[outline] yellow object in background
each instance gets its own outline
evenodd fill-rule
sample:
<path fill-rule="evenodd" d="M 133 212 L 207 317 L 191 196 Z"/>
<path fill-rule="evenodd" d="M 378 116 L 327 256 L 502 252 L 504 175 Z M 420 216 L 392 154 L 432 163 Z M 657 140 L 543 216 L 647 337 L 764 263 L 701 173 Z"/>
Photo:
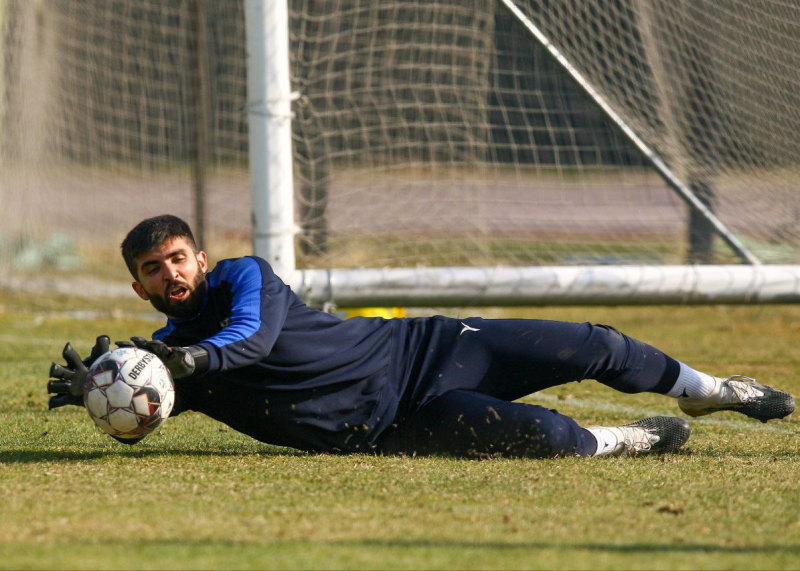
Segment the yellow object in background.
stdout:
<path fill-rule="evenodd" d="M 372 307 L 350 308 L 343 308 L 341 307 L 337 309 L 337 314 L 344 319 L 358 316 L 365 317 L 381 317 L 386 319 L 397 318 L 402 318 L 407 316 L 406 308 L 402 307 Z"/>

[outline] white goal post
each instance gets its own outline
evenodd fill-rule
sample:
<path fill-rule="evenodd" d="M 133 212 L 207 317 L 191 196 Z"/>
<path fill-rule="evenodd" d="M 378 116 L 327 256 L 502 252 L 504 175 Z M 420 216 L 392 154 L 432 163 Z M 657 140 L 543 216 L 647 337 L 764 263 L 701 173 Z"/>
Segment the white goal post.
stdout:
<path fill-rule="evenodd" d="M 248 85 L 249 149 L 251 158 L 249 167 L 252 192 L 253 242 L 254 252 L 270 262 L 278 275 L 289 277 L 295 270 L 295 252 L 294 195 L 291 129 L 291 106 L 288 5 L 286 1 L 247 0 L 245 14 L 247 38 Z"/>
<path fill-rule="evenodd" d="M 400 300 L 411 307 L 480 306 L 661 305 L 744 304 L 776 304 L 795 303 L 800 300 L 800 268 L 796 266 L 695 266 L 639 266 L 523 267 L 472 268 L 464 267 L 418 269 L 390 268 L 379 270 L 297 270 L 291 277 L 292 288 L 309 303 L 321 307 L 333 301 L 342 307 L 394 305 Z"/>

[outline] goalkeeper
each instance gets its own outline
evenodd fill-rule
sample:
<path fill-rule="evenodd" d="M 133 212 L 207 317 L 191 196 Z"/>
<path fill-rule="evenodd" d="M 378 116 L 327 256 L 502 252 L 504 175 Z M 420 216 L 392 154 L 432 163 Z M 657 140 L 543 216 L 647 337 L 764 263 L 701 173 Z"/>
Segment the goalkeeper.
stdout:
<path fill-rule="evenodd" d="M 534 320 L 455 319 L 440 317 L 406 319 L 356 318 L 345 320 L 307 307 L 274 273 L 266 261 L 253 256 L 222 261 L 210 272 L 206 253 L 197 249 L 190 227 L 178 217 L 166 215 L 144 220 L 129 232 L 122 245 L 122 254 L 131 273 L 135 292 L 168 317 L 166 326 L 153 333 L 153 340 L 133 338 L 135 345 L 159 355 L 175 379 L 176 401 L 172 416 L 187 410 L 199 411 L 262 442 L 319 452 L 530 456 L 535 457 L 620 455 L 677 450 L 689 437 L 689 424 L 677 417 L 653 417 L 626 425 L 584 428 L 557 411 L 513 401 L 542 389 L 591 378 L 624 393 L 655 392 L 677 399 L 680 410 L 692 417 L 730 409 L 764 422 L 791 414 L 795 400 L 788 394 L 740 376 L 716 379 L 608 326 Z M 50 408 L 81 403 L 86 368 L 68 344 L 66 367 L 53 365 Z M 92 355 L 108 348 L 108 337 L 100 337 Z"/>

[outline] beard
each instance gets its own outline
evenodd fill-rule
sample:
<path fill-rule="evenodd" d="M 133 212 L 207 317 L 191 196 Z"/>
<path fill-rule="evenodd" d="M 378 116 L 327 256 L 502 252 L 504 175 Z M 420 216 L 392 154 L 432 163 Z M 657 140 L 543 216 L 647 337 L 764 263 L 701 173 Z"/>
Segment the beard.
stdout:
<path fill-rule="evenodd" d="M 198 272 L 194 279 L 193 283 L 189 285 L 190 294 L 185 300 L 175 300 L 170 298 L 167 293 L 173 286 L 178 284 L 186 286 L 187 285 L 179 282 L 173 282 L 167 285 L 164 295 L 152 294 L 148 292 L 149 300 L 154 308 L 158 311 L 172 318 L 185 319 L 191 318 L 198 315 L 203 305 L 207 288 L 206 275 L 200 268 L 198 263 Z"/>

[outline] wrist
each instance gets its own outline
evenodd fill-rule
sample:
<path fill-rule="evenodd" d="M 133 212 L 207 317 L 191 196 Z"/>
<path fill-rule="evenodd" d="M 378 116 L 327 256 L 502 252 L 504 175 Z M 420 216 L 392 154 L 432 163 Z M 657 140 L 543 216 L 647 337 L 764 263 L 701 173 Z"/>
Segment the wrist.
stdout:
<path fill-rule="evenodd" d="M 194 368 L 191 375 L 201 375 L 208 371 L 210 362 L 209 352 L 203 347 L 195 345 L 184 347 L 184 348 L 191 357 L 194 364 Z"/>

